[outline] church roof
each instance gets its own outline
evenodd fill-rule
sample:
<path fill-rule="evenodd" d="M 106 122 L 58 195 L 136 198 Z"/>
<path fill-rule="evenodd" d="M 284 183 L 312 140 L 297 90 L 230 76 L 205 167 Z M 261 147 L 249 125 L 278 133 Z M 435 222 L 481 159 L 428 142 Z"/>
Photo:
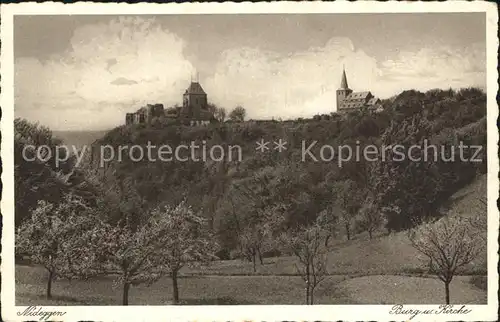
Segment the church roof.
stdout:
<path fill-rule="evenodd" d="M 353 109 L 357 108 L 357 109 L 361 108 L 365 106 L 365 102 L 361 101 L 343 101 L 341 104 L 340 108 L 343 109 Z"/>
<path fill-rule="evenodd" d="M 369 105 L 374 105 L 379 103 L 379 99 L 375 97 L 371 98 L 367 103 Z"/>
<path fill-rule="evenodd" d="M 370 91 L 365 91 L 363 92 L 354 92 L 349 95 L 340 103 L 339 108 L 342 109 L 357 109 L 369 106 L 375 106 L 379 103 L 379 99 L 373 96 Z"/>
<path fill-rule="evenodd" d="M 349 95 L 346 98 L 346 100 L 352 100 L 365 99 L 372 94 L 368 91 L 363 91 L 365 92 L 354 92 Z"/>
<path fill-rule="evenodd" d="M 350 88 L 348 86 L 345 70 L 344 68 L 341 80 L 341 84 L 340 88 L 342 89 L 346 89 Z"/>
<path fill-rule="evenodd" d="M 185 92 L 185 94 L 202 94 L 206 95 L 205 91 L 203 89 L 199 83 L 197 82 L 191 82 L 190 86 L 188 88 Z"/>

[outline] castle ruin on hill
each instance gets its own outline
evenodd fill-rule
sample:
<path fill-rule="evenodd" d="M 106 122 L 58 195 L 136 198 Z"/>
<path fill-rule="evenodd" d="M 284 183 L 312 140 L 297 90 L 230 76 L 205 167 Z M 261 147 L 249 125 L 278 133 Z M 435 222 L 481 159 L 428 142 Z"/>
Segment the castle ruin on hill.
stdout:
<path fill-rule="evenodd" d="M 192 82 L 183 95 L 183 102 L 182 107 L 177 107 L 166 109 L 164 108 L 163 104 L 148 104 L 133 113 L 127 113 L 125 120 L 126 125 L 135 124 L 151 124 L 155 119 L 159 121 L 172 120 L 177 120 L 183 123 L 191 125 L 205 125 L 214 120 L 214 116 L 208 109 L 208 102 L 206 93 L 198 82 Z"/>

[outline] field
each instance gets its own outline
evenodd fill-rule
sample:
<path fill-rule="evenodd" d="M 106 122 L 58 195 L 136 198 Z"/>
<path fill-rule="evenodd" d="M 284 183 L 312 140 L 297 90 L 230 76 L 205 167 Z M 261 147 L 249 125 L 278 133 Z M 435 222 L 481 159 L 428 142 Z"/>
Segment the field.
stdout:
<path fill-rule="evenodd" d="M 227 304 L 301 304 L 303 300 L 303 281 L 297 276 L 192 276 L 179 278 L 179 284 L 181 303 L 193 305 Z M 105 278 L 88 281 L 56 281 L 53 287 L 54 300 L 47 300 L 42 297 L 45 291 L 46 274 L 43 269 L 24 266 L 18 266 L 16 270 L 16 305 L 27 305 L 36 303 L 40 305 L 117 305 L 121 304 L 121 289 L 113 286 L 112 278 Z M 149 287 L 145 286 L 133 287 L 130 292 L 130 305 L 165 305 L 171 302 L 172 290 L 171 281 L 167 276 Z M 332 276 L 319 287 L 316 295 L 317 303 L 332 304 L 349 303 L 349 299 L 340 293 L 336 284 L 344 278 L 340 276 Z"/>
<path fill-rule="evenodd" d="M 179 279 L 179 283 L 181 303 L 189 305 L 300 304 L 304 303 L 303 282 L 299 276 L 225 276 L 207 275 L 205 276 L 185 276 Z M 350 278 L 345 275 L 331 275 L 315 291 L 315 304 L 390 304 L 401 303 L 428 304 L 443 303 L 442 283 L 434 278 L 386 275 L 378 275 Z M 58 280 L 53 285 L 53 300 L 44 299 L 46 276 L 44 269 L 25 266 L 16 266 L 16 305 L 121 305 L 121 289 L 114 286 L 111 278 L 104 278 L 85 281 L 72 281 Z M 170 279 L 166 277 L 150 286 L 133 287 L 130 292 L 130 305 L 163 305 L 170 304 L 172 299 L 172 288 Z M 472 276 L 457 276 L 451 285 L 452 303 L 471 304 L 486 304 L 486 292 L 470 283 Z"/>

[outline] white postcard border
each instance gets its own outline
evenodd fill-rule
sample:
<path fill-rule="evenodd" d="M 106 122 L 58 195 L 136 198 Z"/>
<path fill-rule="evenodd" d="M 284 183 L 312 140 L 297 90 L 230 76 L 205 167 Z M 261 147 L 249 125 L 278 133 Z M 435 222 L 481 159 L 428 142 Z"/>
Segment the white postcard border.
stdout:
<path fill-rule="evenodd" d="M 499 214 L 496 202 L 499 196 L 498 130 L 496 124 L 498 113 L 496 95 L 498 90 L 497 55 L 498 42 L 497 35 L 498 16 L 495 3 L 458 1 L 442 2 L 377 2 L 359 1 L 330 3 L 316 2 L 230 3 L 138 4 L 114 4 L 80 3 L 68 5 L 56 3 L 28 3 L 1 5 L 1 38 L 2 42 L 1 57 L 2 74 L 1 83 L 1 102 L 2 110 L 1 131 L 2 135 L 1 154 L 3 170 L 1 179 L 3 186 L 1 205 L 3 217 L 2 244 L 2 282 L 1 303 L 3 319 L 9 321 L 28 319 L 18 315 L 28 307 L 15 306 L 14 253 L 14 177 L 13 144 L 14 94 L 13 19 L 14 15 L 28 15 L 105 14 L 109 15 L 172 14 L 244 14 L 267 13 L 344 13 L 485 12 L 487 16 L 486 30 L 487 36 L 487 100 L 488 206 L 488 305 L 466 305 L 472 312 L 466 315 L 419 315 L 412 320 L 448 321 L 453 320 L 477 321 L 496 320 L 498 308 L 498 274 L 497 270 L 498 256 L 498 236 Z M 389 315 L 392 305 L 316 305 L 312 306 L 294 305 L 242 305 L 235 306 L 43 306 L 44 311 L 58 311 L 67 312 L 60 319 L 66 321 L 88 320 L 115 321 L 203 321 L 320 320 L 376 320 L 380 321 L 399 320 L 408 320 L 410 315 Z M 405 305 L 405 309 L 437 309 L 438 305 Z"/>

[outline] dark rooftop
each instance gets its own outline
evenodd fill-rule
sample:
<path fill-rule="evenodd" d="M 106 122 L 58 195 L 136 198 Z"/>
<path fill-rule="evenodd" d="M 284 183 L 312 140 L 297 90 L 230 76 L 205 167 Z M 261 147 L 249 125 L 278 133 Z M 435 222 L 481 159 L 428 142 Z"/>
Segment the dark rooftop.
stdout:
<path fill-rule="evenodd" d="M 202 94 L 206 95 L 205 91 L 203 89 L 199 83 L 197 82 L 191 82 L 190 86 L 188 88 L 185 92 L 185 94 Z"/>

